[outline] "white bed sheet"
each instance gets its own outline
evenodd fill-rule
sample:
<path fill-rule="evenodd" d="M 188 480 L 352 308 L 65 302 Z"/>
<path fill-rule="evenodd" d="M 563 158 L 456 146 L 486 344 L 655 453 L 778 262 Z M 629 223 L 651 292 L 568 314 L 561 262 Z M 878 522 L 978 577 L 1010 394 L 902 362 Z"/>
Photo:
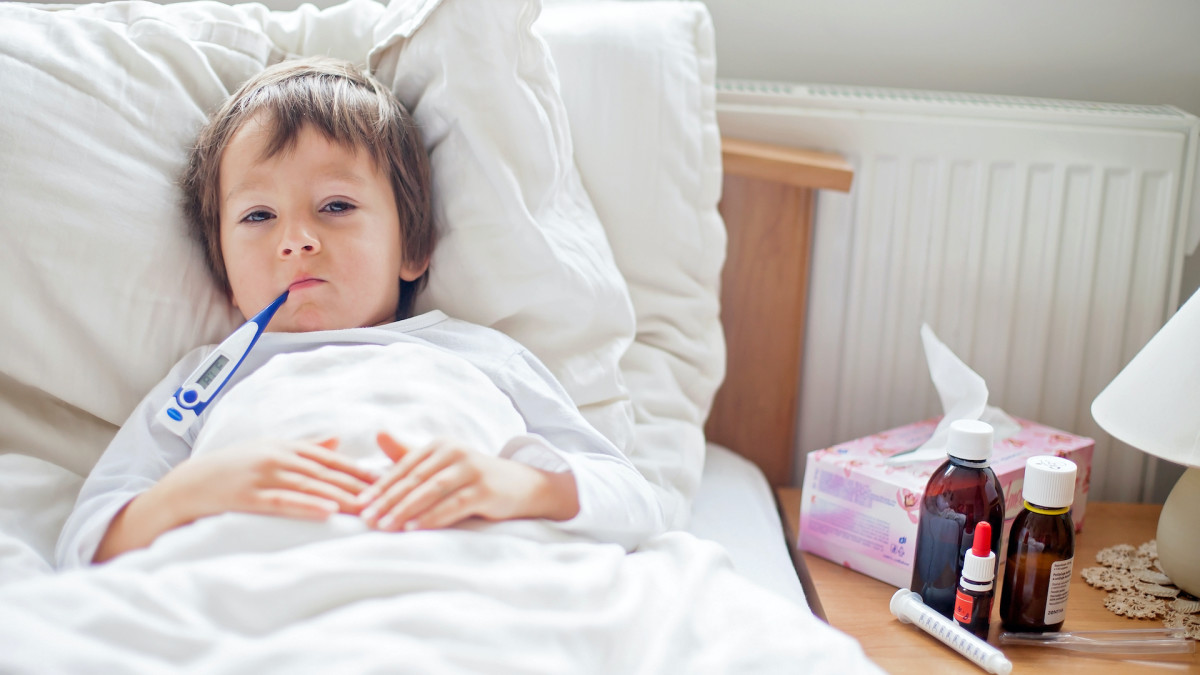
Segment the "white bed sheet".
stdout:
<path fill-rule="evenodd" d="M 722 446 L 708 443 L 700 488 L 692 506 L 692 519 L 687 531 L 698 537 L 715 541 L 726 549 L 737 571 L 757 584 L 803 606 L 807 606 L 804 592 L 793 567 L 772 490 L 760 469 L 747 459 Z"/>

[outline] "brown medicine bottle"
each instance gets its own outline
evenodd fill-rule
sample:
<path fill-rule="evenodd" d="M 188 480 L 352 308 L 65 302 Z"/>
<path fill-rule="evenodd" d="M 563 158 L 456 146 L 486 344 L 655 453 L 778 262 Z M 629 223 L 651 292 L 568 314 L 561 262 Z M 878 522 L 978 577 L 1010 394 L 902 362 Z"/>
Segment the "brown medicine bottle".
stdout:
<path fill-rule="evenodd" d="M 1009 536 L 999 611 L 1003 629 L 1015 632 L 1051 632 L 1060 630 L 1063 624 L 1073 564 L 1074 548 L 1074 527 L 1069 510 L 1074 498 L 1076 465 L 1068 459 L 1052 456 L 1038 456 L 1027 459 L 1022 495 L 1025 508 L 1015 517 Z"/>
<path fill-rule="evenodd" d="M 1004 518 L 1004 497 L 1001 484 L 989 465 L 993 441 L 993 429 L 989 424 L 976 420 L 958 420 L 951 424 L 947 449 L 948 459 L 936 469 L 927 484 L 921 500 L 912 579 L 910 589 L 920 595 L 927 606 L 952 619 L 966 552 L 972 547 L 975 529 L 979 522 L 989 522 L 991 529 L 990 551 L 998 551 Z"/>

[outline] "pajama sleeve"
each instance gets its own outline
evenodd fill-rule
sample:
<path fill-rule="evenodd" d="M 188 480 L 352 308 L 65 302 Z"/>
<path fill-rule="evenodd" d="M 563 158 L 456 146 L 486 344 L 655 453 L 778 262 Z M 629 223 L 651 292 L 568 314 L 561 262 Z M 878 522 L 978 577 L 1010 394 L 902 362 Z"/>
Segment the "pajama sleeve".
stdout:
<path fill-rule="evenodd" d="M 575 478 L 581 511 L 571 520 L 550 524 L 561 531 L 621 545 L 631 551 L 643 540 L 666 530 L 665 516 L 649 483 L 619 449 L 587 423 L 565 391 L 548 370 L 529 352 L 522 348 L 493 377 L 499 387 L 506 392 L 526 422 L 529 435 L 510 440 L 501 455 L 550 472 L 570 471 Z"/>
<path fill-rule="evenodd" d="M 115 436 L 83 484 L 72 512 L 65 523 L 56 546 L 56 563 L 60 571 L 90 565 L 94 554 L 114 517 L 131 500 L 157 483 L 164 475 L 190 455 L 192 433 L 182 439 L 153 421 L 155 415 L 179 384 L 203 359 L 212 350 L 212 346 L 198 348 L 184 357 L 170 372 L 137 406 Z"/>

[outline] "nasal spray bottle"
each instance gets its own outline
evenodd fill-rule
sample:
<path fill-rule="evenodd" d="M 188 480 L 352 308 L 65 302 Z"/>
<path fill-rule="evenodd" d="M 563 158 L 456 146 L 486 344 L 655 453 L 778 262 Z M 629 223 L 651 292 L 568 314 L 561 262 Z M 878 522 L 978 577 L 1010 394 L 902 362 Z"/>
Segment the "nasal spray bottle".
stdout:
<path fill-rule="evenodd" d="M 975 528 L 972 548 L 965 554 L 962 575 L 959 582 L 954 609 L 954 619 L 961 626 L 983 640 L 987 639 L 990 626 L 990 618 L 994 597 L 994 580 L 997 562 L 996 554 L 991 550 L 991 525 L 987 522 L 979 522 Z"/>
<path fill-rule="evenodd" d="M 965 555 L 972 546 L 978 524 L 987 523 L 990 527 L 990 551 L 998 551 L 1004 518 L 1004 498 L 1002 486 L 989 464 L 993 441 L 993 429 L 989 424 L 976 420 L 956 420 L 950 427 L 946 461 L 936 469 L 927 484 L 921 501 L 911 589 L 920 595 L 924 604 L 948 619 L 952 618 Z"/>

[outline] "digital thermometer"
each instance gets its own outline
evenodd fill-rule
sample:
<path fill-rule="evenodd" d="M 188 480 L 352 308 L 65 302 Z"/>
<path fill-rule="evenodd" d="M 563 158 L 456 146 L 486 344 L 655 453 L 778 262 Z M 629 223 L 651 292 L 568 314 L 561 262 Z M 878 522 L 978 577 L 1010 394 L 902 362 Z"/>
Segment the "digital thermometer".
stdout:
<path fill-rule="evenodd" d="M 236 330 L 217 347 L 184 381 L 159 412 L 156 419 L 176 435 L 183 436 L 204 410 L 218 395 L 253 347 L 278 309 L 289 296 L 286 290 L 282 295 Z"/>

